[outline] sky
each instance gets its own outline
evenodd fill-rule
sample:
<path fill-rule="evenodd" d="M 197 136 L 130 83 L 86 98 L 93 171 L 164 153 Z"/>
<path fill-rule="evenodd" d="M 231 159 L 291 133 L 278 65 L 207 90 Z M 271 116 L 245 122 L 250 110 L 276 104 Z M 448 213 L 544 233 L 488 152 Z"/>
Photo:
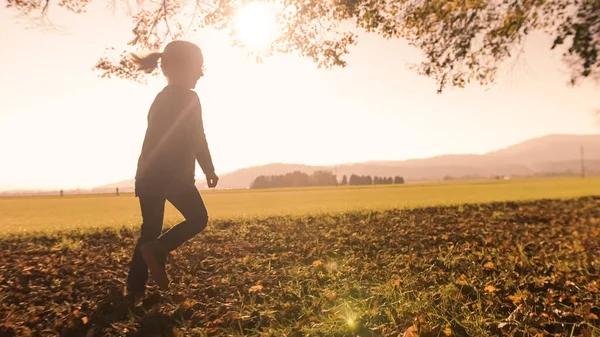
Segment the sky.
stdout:
<path fill-rule="evenodd" d="M 217 173 L 226 173 L 240 168 L 277 162 L 319 165 L 377 160 L 400 160 L 454 153 L 483 153 L 512 145 L 530 138 L 556 133 L 588 134 L 600 132 L 600 128 L 593 111 L 599 108 L 597 85 L 589 83 L 573 88 L 567 86 L 569 71 L 561 61 L 561 54 L 549 52 L 551 40 L 540 34 L 530 37 L 525 46 L 525 53 L 500 71 L 497 82 L 491 86 L 448 90 L 438 96 L 435 81 L 416 74 L 408 65 L 420 59 L 420 53 L 402 40 L 386 40 L 372 34 L 360 33 L 358 45 L 351 48 L 347 68 L 318 69 L 312 61 L 289 55 L 278 55 L 258 64 L 242 50 L 231 46 L 231 38 L 223 32 L 203 30 L 185 37 L 201 46 L 205 56 L 206 71 L 196 88 L 203 106 L 204 124 Z M 73 15 L 54 8 L 49 18 L 61 29 L 33 26 L 30 20 L 17 18 L 14 11 L 0 7 L 0 32 L 0 47 L 0 190 L 21 189 L 87 188 L 133 178 L 145 130 L 148 110 L 155 96 L 166 84 L 162 77 L 153 78 L 145 85 L 118 79 L 102 79 L 91 69 L 107 47 L 123 48 L 131 36 L 132 23 L 120 13 L 115 13 L 94 4 L 87 14 Z"/>

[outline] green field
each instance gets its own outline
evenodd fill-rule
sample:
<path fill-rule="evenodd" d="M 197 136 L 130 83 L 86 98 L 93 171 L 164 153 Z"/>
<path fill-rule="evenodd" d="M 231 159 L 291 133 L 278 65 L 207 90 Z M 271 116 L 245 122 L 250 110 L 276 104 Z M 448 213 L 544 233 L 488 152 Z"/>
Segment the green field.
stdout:
<path fill-rule="evenodd" d="M 559 179 L 531 179 L 504 181 L 460 182 L 428 184 L 410 184 L 399 186 L 311 188 L 299 189 L 207 191 L 202 193 L 208 208 L 211 219 L 243 219 L 285 215 L 300 215 L 377 209 L 408 208 L 513 200 L 527 200 L 547 198 L 569 198 L 591 195 L 600 195 L 600 178 L 561 178 Z M 0 198 L 0 233 L 19 233 L 35 231 L 47 231 L 77 228 L 104 227 L 138 226 L 141 222 L 138 200 L 131 195 L 94 195 L 92 196 L 44 197 Z M 181 217 L 175 209 L 168 204 L 165 219 L 167 225 L 176 223 Z"/>

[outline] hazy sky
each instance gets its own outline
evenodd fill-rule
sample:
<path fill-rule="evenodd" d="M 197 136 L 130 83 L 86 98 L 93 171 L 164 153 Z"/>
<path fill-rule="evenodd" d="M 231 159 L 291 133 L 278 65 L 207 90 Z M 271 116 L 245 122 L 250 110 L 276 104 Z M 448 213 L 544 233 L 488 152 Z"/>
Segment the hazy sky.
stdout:
<path fill-rule="evenodd" d="M 524 57 L 500 73 L 498 83 L 489 88 L 470 87 L 464 90 L 451 90 L 437 96 L 435 81 L 416 75 L 406 64 L 419 59 L 419 53 L 400 40 L 384 40 L 375 35 L 363 34 L 348 59 L 347 69 L 319 70 L 311 61 L 289 56 L 278 56 L 258 65 L 241 50 L 231 47 L 229 37 L 221 32 L 202 31 L 187 37 L 203 47 L 207 72 L 196 88 L 203 105 L 206 132 L 218 174 L 244 167 L 275 162 L 326 164 L 372 160 L 396 160 L 450 153 L 483 153 L 534 137 L 552 133 L 596 133 L 600 131 L 592 111 L 599 107 L 597 86 L 589 84 L 572 89 L 565 86 L 569 73 L 560 61 L 560 54 L 547 52 L 550 40 L 541 35 L 529 39 Z M 165 83 L 161 77 L 143 85 L 117 80 L 100 79 L 91 69 L 106 47 L 122 48 L 131 35 L 132 23 L 95 4 L 88 15 L 64 15 L 56 6 L 50 18 L 65 28 L 64 32 L 28 28 L 27 19 L 20 23 L 12 17 L 15 12 L 0 8 L 0 159 L 0 190 L 18 188 L 85 188 L 131 178 L 134 174 L 146 126 L 149 105 Z"/>

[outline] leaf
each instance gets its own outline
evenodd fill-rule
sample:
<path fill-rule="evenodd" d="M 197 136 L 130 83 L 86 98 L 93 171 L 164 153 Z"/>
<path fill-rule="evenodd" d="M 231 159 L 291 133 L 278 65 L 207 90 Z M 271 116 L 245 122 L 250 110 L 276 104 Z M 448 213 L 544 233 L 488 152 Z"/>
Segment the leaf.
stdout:
<path fill-rule="evenodd" d="M 500 290 L 492 285 L 489 285 L 484 288 L 484 291 L 489 292 L 491 293 Z"/>
<path fill-rule="evenodd" d="M 418 334 L 418 330 L 417 326 L 413 325 L 407 329 L 403 335 L 403 337 L 419 337 Z"/>
<path fill-rule="evenodd" d="M 494 269 L 495 267 L 494 263 L 490 261 L 484 264 L 484 268 L 489 269 Z"/>
<path fill-rule="evenodd" d="M 248 290 L 253 293 L 253 292 L 257 292 L 262 290 L 263 288 L 263 286 L 261 285 L 257 285 L 253 286 Z"/>
<path fill-rule="evenodd" d="M 590 331 L 587 327 L 583 327 L 580 332 L 580 337 L 592 337 L 592 335 Z"/>
<path fill-rule="evenodd" d="M 456 283 L 460 285 L 467 285 L 466 275 L 462 274 L 461 275 L 457 281 Z"/>
<path fill-rule="evenodd" d="M 592 320 L 598 320 L 599 318 L 596 314 L 592 313 L 589 313 L 588 318 Z"/>
<path fill-rule="evenodd" d="M 84 325 L 88 323 L 88 321 L 89 321 L 87 316 L 83 316 L 85 317 L 81 318 L 82 322 Z"/>
<path fill-rule="evenodd" d="M 596 282 L 597 281 L 594 281 L 587 285 L 588 292 L 589 291 L 593 293 L 599 292 L 600 290 Z"/>
<path fill-rule="evenodd" d="M 522 301 L 522 297 L 517 295 L 511 295 L 507 297 L 515 304 L 517 304 L 521 302 Z"/>
<path fill-rule="evenodd" d="M 323 263 L 321 260 L 317 260 L 312 263 L 313 267 L 318 267 L 324 264 Z"/>
<path fill-rule="evenodd" d="M 182 303 L 186 300 L 186 297 L 182 294 L 174 294 L 171 296 L 171 300 L 175 303 L 177 304 Z"/>
<path fill-rule="evenodd" d="M 326 297 L 330 300 L 334 300 L 337 296 L 336 292 L 328 292 L 326 295 Z"/>
<path fill-rule="evenodd" d="M 450 327 L 446 327 L 443 331 L 443 334 L 446 336 L 450 336 L 452 335 L 452 331 Z"/>

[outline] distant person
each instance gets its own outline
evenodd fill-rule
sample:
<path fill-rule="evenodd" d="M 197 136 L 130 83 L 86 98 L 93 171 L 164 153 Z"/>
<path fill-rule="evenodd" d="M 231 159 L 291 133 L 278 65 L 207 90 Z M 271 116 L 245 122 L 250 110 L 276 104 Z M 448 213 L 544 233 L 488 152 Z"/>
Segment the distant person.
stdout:
<path fill-rule="evenodd" d="M 139 198 L 143 221 L 140 236 L 134 250 L 126 283 L 127 295 L 135 299 L 143 297 L 148 277 L 148 272 L 157 285 L 163 290 L 168 288 L 169 280 L 165 268 L 166 258 L 169 253 L 207 227 L 208 215 L 204 203 L 195 185 L 195 163 L 197 159 L 205 175 L 208 186 L 214 189 L 219 179 L 215 172 L 203 127 L 201 106 L 198 96 L 193 90 L 197 82 L 203 75 L 203 56 L 200 48 L 195 44 L 184 41 L 173 41 L 167 45 L 162 53 L 155 52 L 142 57 L 131 55 L 139 70 L 149 73 L 156 69 L 160 59 L 160 66 L 169 84 L 156 97 L 149 110 L 148 123 L 135 178 L 135 196 Z M 165 205 L 167 199 L 186 219 L 161 235 Z"/>

